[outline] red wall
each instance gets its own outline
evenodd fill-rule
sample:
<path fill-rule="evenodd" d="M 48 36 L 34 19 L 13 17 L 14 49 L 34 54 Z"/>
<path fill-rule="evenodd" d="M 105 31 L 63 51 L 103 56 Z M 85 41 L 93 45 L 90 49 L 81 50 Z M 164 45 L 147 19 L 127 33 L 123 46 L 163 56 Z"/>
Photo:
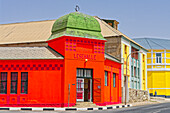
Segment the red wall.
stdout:
<path fill-rule="evenodd" d="M 107 59 L 105 61 L 105 68 L 104 70 L 108 72 L 108 86 L 103 86 L 105 87 L 104 91 L 105 91 L 104 95 L 105 99 L 105 103 L 108 104 L 116 104 L 121 103 L 121 70 L 120 72 L 121 68 L 121 64 Z M 116 73 L 116 87 L 113 87 L 113 73 Z"/>
<path fill-rule="evenodd" d="M 64 45 L 63 46 L 62 51 L 64 48 L 64 51 L 62 55 L 65 57 L 64 62 L 65 67 L 64 74 L 64 105 L 67 106 L 68 98 L 68 85 L 71 84 L 70 97 L 70 105 L 74 105 L 76 102 L 76 69 L 79 68 L 84 68 L 93 69 L 93 80 L 95 79 L 99 79 L 101 80 L 101 84 L 100 97 L 96 97 L 97 93 L 93 90 L 93 102 L 97 104 L 98 105 L 104 105 L 108 104 L 108 102 L 120 103 L 118 98 L 120 97 L 119 92 L 116 96 L 114 95 L 113 94 L 117 91 L 118 93 L 120 89 L 119 87 L 115 89 L 113 88 L 111 88 L 111 89 L 104 86 L 104 69 L 105 69 L 104 65 L 106 64 L 110 66 L 110 65 L 114 65 L 114 68 L 117 69 L 116 74 L 117 72 L 117 76 L 121 73 L 119 73 L 120 64 L 112 61 L 104 61 L 104 54 L 105 46 L 104 44 L 105 40 L 100 40 L 83 38 L 77 37 L 64 36 L 59 38 L 48 42 L 49 46 L 58 51 L 61 49 L 61 48 L 55 43 L 59 41 L 63 42 L 64 41 L 66 43 L 60 43 Z M 109 90 L 113 90 L 112 95 L 112 99 L 111 101 L 109 97 L 108 99 L 108 93 L 106 96 L 105 91 L 111 91 Z M 85 59 L 89 60 L 86 63 Z M 93 83 L 93 88 L 95 87 Z M 119 77 L 115 77 L 118 79 Z M 120 83 L 118 82 L 117 82 L 118 84 Z M 121 80 L 116 80 L 119 81 Z M 118 86 L 120 85 L 115 85 Z"/>
<path fill-rule="evenodd" d="M 77 68 L 82 68 L 93 69 L 93 102 L 99 105 L 103 105 L 119 103 L 121 102 L 121 76 L 120 66 L 121 64 L 108 60 L 104 58 L 105 46 L 105 40 L 100 40 L 83 38 L 77 37 L 64 36 L 47 42 L 49 46 L 64 56 L 64 60 L 0 60 L 0 72 L 8 72 L 7 94 L 0 94 L 0 106 L 43 106 L 50 107 L 54 106 L 59 107 L 68 106 L 68 88 L 69 84 L 71 85 L 70 92 L 70 106 L 76 105 L 76 78 Z M 11 85 L 10 76 L 10 72 L 18 72 L 18 90 L 17 94 L 10 94 L 10 83 Z M 28 72 L 28 94 L 20 94 L 21 86 L 21 72 Z M 109 72 L 108 86 L 104 86 L 104 70 Z M 113 87 L 113 72 L 116 73 L 116 88 Z M 96 82 L 100 82 L 100 88 L 98 88 L 98 85 L 95 85 Z"/>
<path fill-rule="evenodd" d="M 93 101 L 97 101 L 94 103 L 104 103 L 104 97 L 103 99 L 104 93 L 104 81 L 104 56 L 104 44 L 105 40 L 100 40 L 83 38 L 77 37 L 64 36 L 57 39 L 52 40 L 48 42 L 49 46 L 56 50 L 56 51 L 60 51 L 60 45 L 58 48 L 58 44 L 55 44 L 59 41 L 64 42 L 62 49 L 64 48 L 64 51 L 62 55 L 64 55 L 64 63 L 65 67 L 64 74 L 64 105 L 67 106 L 68 100 L 68 85 L 71 84 L 70 97 L 70 106 L 75 105 L 76 101 L 76 69 L 79 68 L 84 68 L 93 69 L 93 79 L 96 78 L 100 78 L 101 80 L 101 98 L 99 99 L 94 97 L 95 93 L 93 90 Z M 86 63 L 85 59 L 89 59 L 88 60 Z"/>
<path fill-rule="evenodd" d="M 62 78 L 64 65 L 63 64 L 63 60 L 1 60 L 0 63 L 0 72 L 8 72 L 7 79 L 7 94 L 0 94 L 0 106 L 61 106 L 62 92 L 61 92 L 63 88 Z M 20 93 L 21 89 L 21 72 L 28 72 L 28 94 L 22 94 Z M 11 78 L 11 72 L 18 72 L 18 79 L 17 94 L 10 94 Z"/>

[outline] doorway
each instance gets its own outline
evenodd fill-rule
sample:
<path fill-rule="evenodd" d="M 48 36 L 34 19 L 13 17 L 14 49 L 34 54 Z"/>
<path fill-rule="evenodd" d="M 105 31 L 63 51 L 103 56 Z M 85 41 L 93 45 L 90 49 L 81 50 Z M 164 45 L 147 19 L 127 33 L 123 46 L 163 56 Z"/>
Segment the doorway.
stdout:
<path fill-rule="evenodd" d="M 92 100 L 92 70 L 90 69 L 77 69 L 77 86 L 76 97 L 76 101 L 83 102 L 91 102 Z"/>

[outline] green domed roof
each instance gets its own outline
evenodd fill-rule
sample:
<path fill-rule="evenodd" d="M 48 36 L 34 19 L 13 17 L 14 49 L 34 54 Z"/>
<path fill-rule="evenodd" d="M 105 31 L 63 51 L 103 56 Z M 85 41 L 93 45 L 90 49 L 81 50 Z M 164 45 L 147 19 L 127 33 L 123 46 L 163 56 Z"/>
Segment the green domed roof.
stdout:
<path fill-rule="evenodd" d="M 102 35 L 101 32 L 100 24 L 98 22 L 94 17 L 78 12 L 75 12 L 68 14 L 57 19 L 53 25 L 52 30 L 52 34 L 48 40 L 50 40 L 63 36 L 71 36 L 80 37 L 96 39 L 100 39 L 105 40 Z"/>

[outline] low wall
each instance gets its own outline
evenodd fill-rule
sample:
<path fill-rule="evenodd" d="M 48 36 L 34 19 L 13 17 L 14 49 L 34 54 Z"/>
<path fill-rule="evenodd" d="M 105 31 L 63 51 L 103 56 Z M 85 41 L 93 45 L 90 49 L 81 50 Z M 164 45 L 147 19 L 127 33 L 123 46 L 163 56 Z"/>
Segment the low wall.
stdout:
<path fill-rule="evenodd" d="M 129 88 L 129 102 L 131 103 L 135 102 L 139 102 L 148 101 L 149 97 L 148 99 L 149 94 L 148 96 L 148 91 L 142 90 L 133 89 Z"/>

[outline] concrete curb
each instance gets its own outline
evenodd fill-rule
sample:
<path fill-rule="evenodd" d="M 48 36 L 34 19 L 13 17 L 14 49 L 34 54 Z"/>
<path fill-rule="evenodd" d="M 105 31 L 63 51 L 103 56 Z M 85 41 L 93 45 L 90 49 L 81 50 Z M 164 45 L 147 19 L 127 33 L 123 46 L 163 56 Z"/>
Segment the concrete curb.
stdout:
<path fill-rule="evenodd" d="M 113 109 L 122 108 L 129 107 L 133 106 L 130 104 L 128 105 L 120 105 L 116 106 L 104 107 L 90 108 L 92 107 L 86 108 L 49 108 L 35 107 L 0 107 L 0 111 L 3 110 L 18 111 L 79 111 L 94 110 L 102 110 Z"/>

